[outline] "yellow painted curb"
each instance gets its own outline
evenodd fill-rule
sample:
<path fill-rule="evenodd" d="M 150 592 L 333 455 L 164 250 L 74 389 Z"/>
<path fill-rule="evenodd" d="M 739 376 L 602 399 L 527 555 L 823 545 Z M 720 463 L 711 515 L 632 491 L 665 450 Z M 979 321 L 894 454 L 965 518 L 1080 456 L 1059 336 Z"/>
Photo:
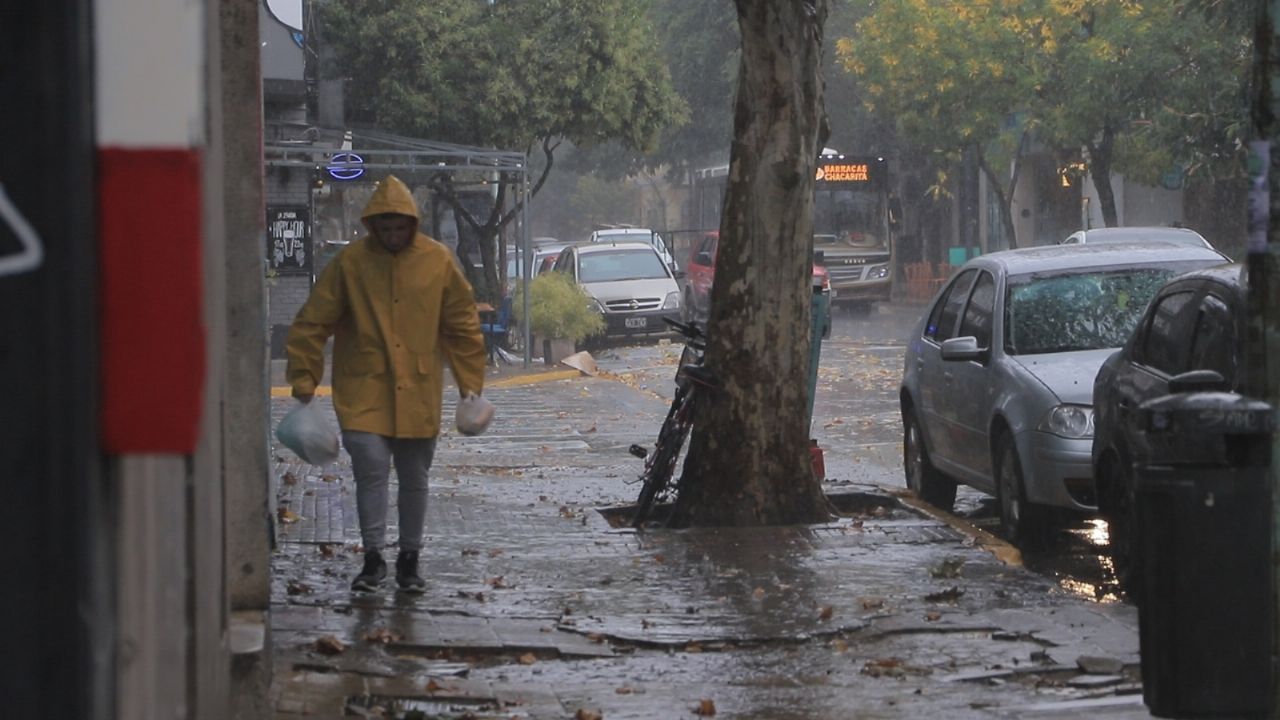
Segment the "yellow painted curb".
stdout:
<path fill-rule="evenodd" d="M 292 388 L 288 386 L 277 386 L 271 388 L 271 397 L 292 397 Z M 331 395 L 331 388 L 328 386 L 320 386 L 315 389 L 315 396 L 327 396 Z"/>
<path fill-rule="evenodd" d="M 506 378 L 492 382 L 486 382 L 486 388 L 497 388 L 518 386 L 577 378 L 584 374 L 577 370 L 561 370 L 556 371 L 523 375 Z"/>
<path fill-rule="evenodd" d="M 561 370 L 551 372 L 530 374 L 511 377 L 486 383 L 485 388 L 497 388 L 518 386 L 577 378 L 584 374 L 577 370 Z M 271 397 L 292 397 L 292 389 L 288 386 L 277 386 L 271 388 Z M 321 386 L 316 388 L 315 396 L 330 396 L 332 391 L 330 386 Z"/>
<path fill-rule="evenodd" d="M 939 521 L 944 523 L 956 530 L 982 548 L 989 552 L 1006 565 L 1021 567 L 1023 563 L 1020 550 L 1004 540 L 951 513 L 943 511 L 921 500 L 910 491 L 902 490 L 895 490 L 890 492 L 904 504 Z"/>

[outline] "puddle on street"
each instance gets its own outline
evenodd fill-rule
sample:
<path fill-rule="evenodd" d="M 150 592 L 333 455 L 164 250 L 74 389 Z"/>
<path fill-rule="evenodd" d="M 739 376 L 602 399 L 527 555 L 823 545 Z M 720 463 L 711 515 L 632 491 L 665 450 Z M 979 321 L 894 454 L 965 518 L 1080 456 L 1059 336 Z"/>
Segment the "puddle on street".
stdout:
<path fill-rule="evenodd" d="M 1023 563 L 1026 568 L 1052 580 L 1065 591 L 1088 601 L 1103 603 L 1125 602 L 1129 599 L 1120 588 L 1108 550 L 1109 530 L 1107 522 L 1099 518 L 1081 517 L 1059 519 L 1058 530 L 1043 549 L 1021 551 Z M 1001 536 L 996 501 L 992 498 L 984 497 L 958 514 L 994 535 Z"/>

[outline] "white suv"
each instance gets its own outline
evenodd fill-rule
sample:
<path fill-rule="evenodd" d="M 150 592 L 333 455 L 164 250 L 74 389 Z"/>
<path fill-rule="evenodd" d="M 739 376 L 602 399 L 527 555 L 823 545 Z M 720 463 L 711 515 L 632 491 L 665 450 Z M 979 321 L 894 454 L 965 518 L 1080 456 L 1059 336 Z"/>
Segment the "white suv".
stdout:
<path fill-rule="evenodd" d="M 590 242 L 644 241 L 655 249 L 669 268 L 674 273 L 679 271 L 678 264 L 659 234 L 647 228 L 618 228 L 598 230 L 593 232 L 590 237 Z"/>

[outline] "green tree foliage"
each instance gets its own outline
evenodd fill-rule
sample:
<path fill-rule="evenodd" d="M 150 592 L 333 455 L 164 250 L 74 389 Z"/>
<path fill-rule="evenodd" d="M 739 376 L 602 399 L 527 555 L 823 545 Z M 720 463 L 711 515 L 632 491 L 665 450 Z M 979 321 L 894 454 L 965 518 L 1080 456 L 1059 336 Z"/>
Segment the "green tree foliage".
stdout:
<path fill-rule="evenodd" d="M 1153 185 L 1167 171 L 1181 166 L 1191 172 L 1235 173 L 1239 156 L 1235 153 L 1245 130 L 1247 102 L 1243 84 L 1252 50 L 1250 40 L 1238 18 L 1216 12 L 1214 4 L 1167 2 L 1122 2 L 1118 0 L 1077 0 L 1052 4 L 1059 41 L 1053 47 L 1040 88 L 1044 139 L 1062 148 L 1082 148 L 1108 225 L 1116 224 L 1117 215 L 1110 179 L 1114 170 Z"/>
<path fill-rule="evenodd" d="M 845 68 L 861 80 L 868 109 L 893 119 L 909 142 L 957 160 L 961 151 L 972 150 L 1002 204 L 1006 235 L 1016 244 L 1010 207 L 1028 127 L 1024 125 L 1007 132 L 1034 95 L 1034 84 L 1039 71 L 1037 50 L 1045 41 L 1042 23 L 1025 20 L 1026 8 L 1037 4 L 1039 0 L 1021 3 L 1004 0 L 904 0 L 898 2 L 878 4 L 871 14 L 856 24 L 853 37 L 842 37 L 837 43 L 837 53 Z M 1014 173 L 1002 172 L 1012 165 Z"/>
<path fill-rule="evenodd" d="M 1245 24 L 1214 0 L 1155 1 L 1115 0 L 946 0 L 903 0 L 879 5 L 838 46 L 846 67 L 863 81 L 870 107 L 893 118 L 908 137 L 946 152 L 973 147 L 992 186 L 1005 202 L 1007 229 L 1012 230 L 1008 209 L 1020 157 L 1029 135 L 1086 162 L 1099 193 L 1106 223 L 1117 224 L 1110 175 L 1119 171 L 1150 182 L 1174 166 L 1221 170 L 1232 165 L 1244 121 L 1244 95 L 1241 88 L 1251 50 Z"/>
<path fill-rule="evenodd" d="M 653 149 L 662 129 L 682 120 L 686 107 L 674 92 L 646 11 L 649 3 L 632 0 L 525 0 L 492 4 L 471 0 L 325 0 L 317 4 L 322 45 L 333 57 L 324 70 L 327 76 L 345 78 L 348 110 L 353 120 L 388 131 L 449 142 L 543 153 L 535 194 L 553 167 L 555 149 L 563 139 L 582 147 L 613 140 L 641 153 Z M 471 218 L 453 199 L 452 187 L 442 178 L 436 189 L 481 236 L 486 284 L 491 294 L 500 286 L 490 247 L 502 227 L 516 217 L 516 208 L 496 207 L 488 219 Z"/>

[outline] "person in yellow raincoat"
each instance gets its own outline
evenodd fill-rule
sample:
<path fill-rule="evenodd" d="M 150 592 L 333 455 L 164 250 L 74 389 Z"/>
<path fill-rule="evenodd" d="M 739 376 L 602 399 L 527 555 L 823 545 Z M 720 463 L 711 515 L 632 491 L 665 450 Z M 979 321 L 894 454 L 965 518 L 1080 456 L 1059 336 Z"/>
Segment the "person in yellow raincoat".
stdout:
<path fill-rule="evenodd" d="M 398 477 L 399 549 L 396 564 L 396 582 L 404 592 L 423 592 L 426 586 L 418 571 L 427 503 L 427 477 L 441 424 L 443 361 L 447 359 L 462 396 L 482 393 L 486 354 L 473 292 L 448 248 L 419 231 L 418 207 L 405 183 L 390 175 L 376 189 L 361 217 L 370 233 L 340 251 L 322 271 L 310 295 L 293 322 L 287 339 L 288 377 L 294 398 L 309 403 L 323 375 L 325 341 L 334 336 L 332 379 L 333 402 L 355 475 L 357 508 L 365 556 L 363 567 L 352 583 L 352 590 L 373 591 L 388 574 L 384 558 L 390 465 L 394 461 Z"/>

